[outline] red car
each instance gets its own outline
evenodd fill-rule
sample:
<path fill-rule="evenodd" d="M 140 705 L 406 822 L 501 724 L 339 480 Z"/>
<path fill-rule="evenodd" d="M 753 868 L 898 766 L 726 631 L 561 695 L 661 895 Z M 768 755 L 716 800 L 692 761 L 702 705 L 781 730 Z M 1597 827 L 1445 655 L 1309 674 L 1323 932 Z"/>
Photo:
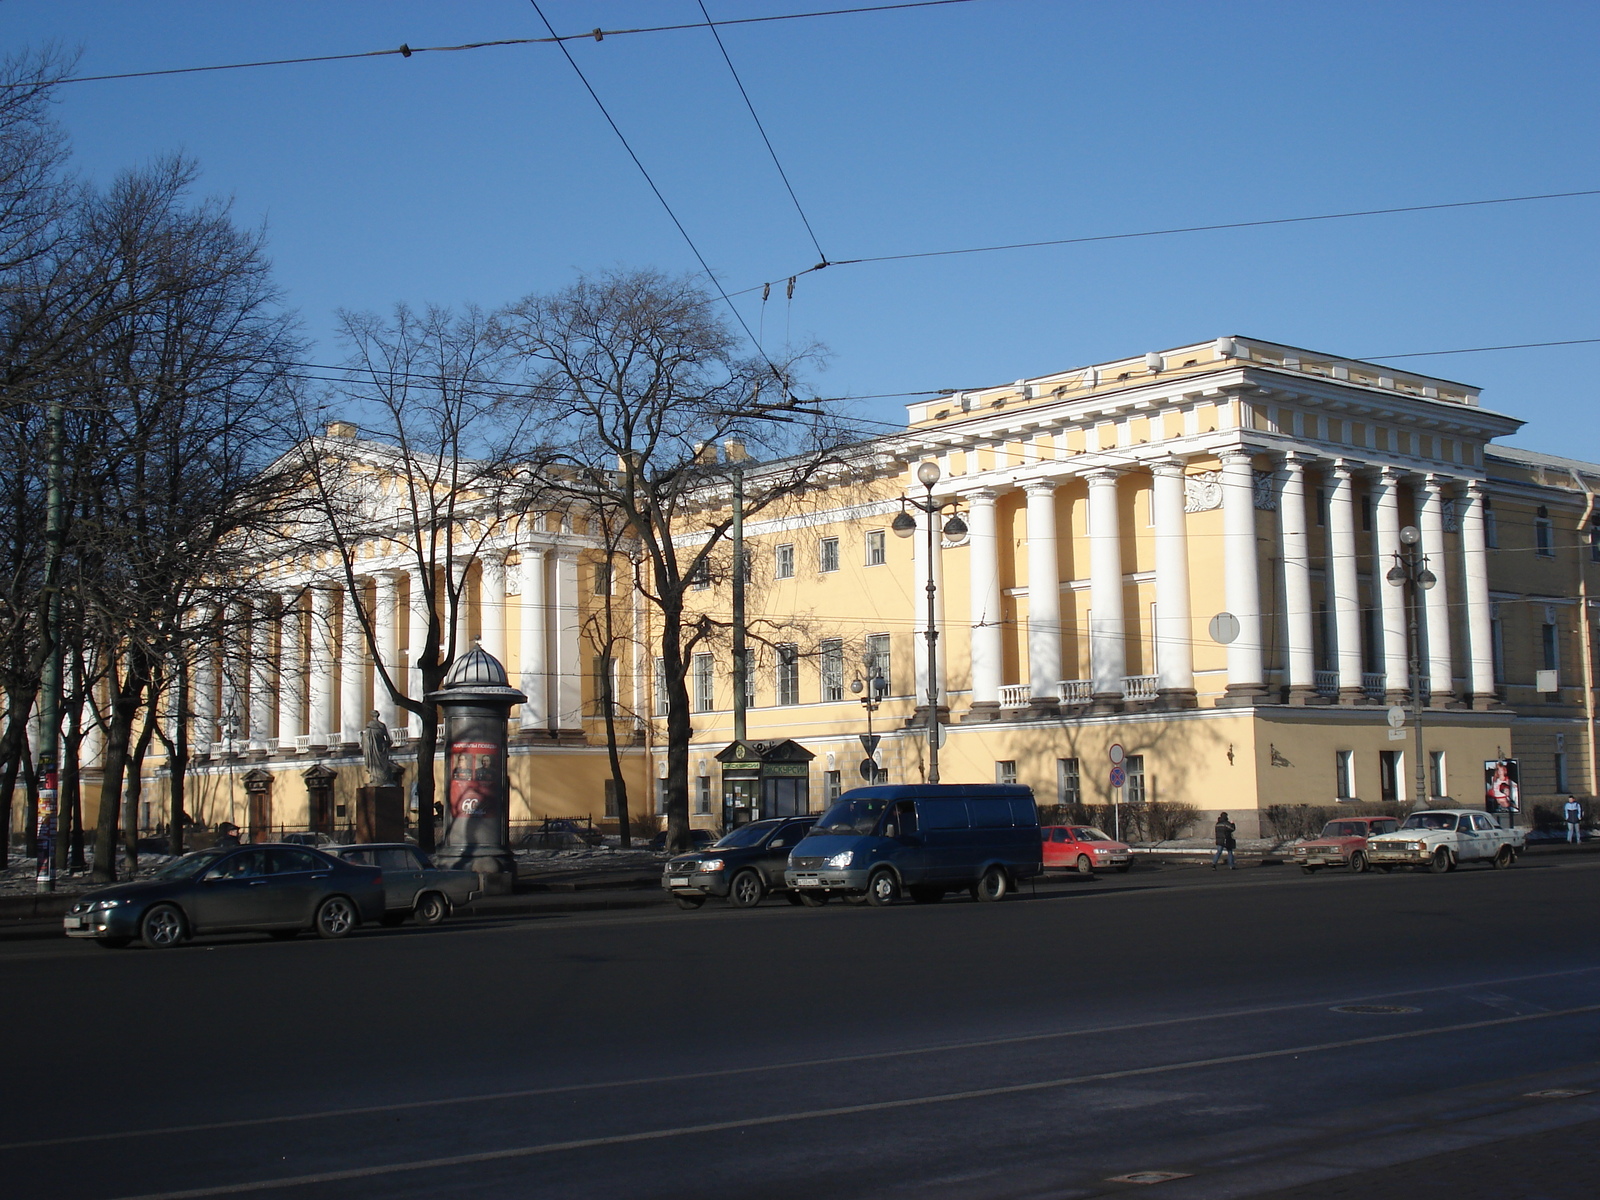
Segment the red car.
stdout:
<path fill-rule="evenodd" d="M 1047 868 L 1071 868 L 1084 875 L 1092 874 L 1096 868 L 1113 867 L 1119 872 L 1127 872 L 1131 865 L 1131 852 L 1128 845 L 1114 840 L 1101 831 L 1092 827 L 1055 825 L 1041 827 L 1043 864 Z"/>
<path fill-rule="evenodd" d="M 1391 817 L 1359 817 L 1338 819 L 1327 822 L 1319 837 L 1301 840 L 1293 848 L 1293 858 L 1308 875 L 1324 867 L 1348 867 L 1355 873 L 1368 871 L 1367 837 L 1395 832 L 1398 827 L 1398 819 Z"/>

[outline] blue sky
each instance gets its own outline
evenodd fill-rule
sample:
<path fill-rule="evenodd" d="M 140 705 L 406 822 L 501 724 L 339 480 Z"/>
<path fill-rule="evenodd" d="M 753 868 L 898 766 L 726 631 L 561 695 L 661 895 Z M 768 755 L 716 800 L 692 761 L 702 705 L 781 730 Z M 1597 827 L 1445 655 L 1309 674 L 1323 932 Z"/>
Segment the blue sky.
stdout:
<path fill-rule="evenodd" d="M 726 28 L 722 34 L 829 259 L 1600 187 L 1600 7 L 1592 3 L 1091 3 L 982 0 L 947 7 Z M 277 272 L 324 361 L 336 361 L 335 309 L 385 309 L 396 301 L 495 305 L 613 265 L 689 270 L 695 262 L 556 47 L 546 45 L 65 86 L 58 113 L 90 178 L 178 149 L 201 162 L 203 190 L 233 196 L 241 222 L 265 222 Z M 819 393 L 863 395 L 984 385 L 1234 332 L 1354 356 L 1600 336 L 1599 196 L 1513 205 L 829 269 L 800 279 L 793 301 L 744 299 L 745 316 L 771 345 L 816 338 L 832 350 Z M 732 291 L 808 267 L 816 256 L 709 34 L 694 30 L 568 44 L 724 284 Z M 543 29 L 527 0 L 218 3 L 9 0 L 0 5 L 0 38 L 8 49 L 53 39 L 82 49 L 85 74 L 541 35 Z M 1484 387 L 1484 404 L 1529 420 L 1516 444 L 1600 460 L 1600 423 L 1592 418 L 1600 345 L 1405 360 L 1405 366 Z M 559 32 L 699 20 L 695 0 L 542 0 Z M 705 0 L 714 18 L 834 7 L 805 0 Z M 901 420 L 900 400 L 869 400 L 862 409 L 876 419 Z"/>

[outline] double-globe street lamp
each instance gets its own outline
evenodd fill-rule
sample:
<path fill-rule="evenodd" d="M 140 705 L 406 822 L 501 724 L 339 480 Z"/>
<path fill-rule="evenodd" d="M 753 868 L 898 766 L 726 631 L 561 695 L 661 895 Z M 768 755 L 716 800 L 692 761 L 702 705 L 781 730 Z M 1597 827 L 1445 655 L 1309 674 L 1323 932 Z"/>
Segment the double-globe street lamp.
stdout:
<path fill-rule="evenodd" d="M 934 501 L 933 488 L 941 476 L 940 468 L 935 462 L 923 462 L 917 468 L 916 477 L 926 490 L 925 499 L 902 496 L 902 503 L 926 514 L 927 549 L 926 560 L 926 579 L 927 613 L 925 635 L 927 646 L 927 729 L 929 766 L 927 780 L 932 785 L 940 782 L 939 761 L 938 757 L 940 734 L 938 708 L 939 696 L 937 655 L 936 584 L 934 573 L 935 538 L 939 531 L 938 517 L 946 508 L 957 509 L 958 501 Z M 890 526 L 897 537 L 906 538 L 916 532 L 917 520 L 903 507 Z M 957 538 L 967 534 L 967 527 L 958 511 L 954 511 L 942 526 L 944 535 Z"/>
<path fill-rule="evenodd" d="M 1408 620 L 1409 663 L 1415 760 L 1415 798 L 1419 805 L 1426 806 L 1428 794 L 1424 756 L 1423 729 L 1423 693 L 1418 612 L 1422 593 L 1434 587 L 1438 579 L 1427 567 L 1427 556 L 1420 551 L 1421 534 L 1416 527 L 1407 525 L 1399 533 L 1401 549 L 1395 553 L 1395 564 L 1386 574 L 1387 583 L 1404 588 Z"/>

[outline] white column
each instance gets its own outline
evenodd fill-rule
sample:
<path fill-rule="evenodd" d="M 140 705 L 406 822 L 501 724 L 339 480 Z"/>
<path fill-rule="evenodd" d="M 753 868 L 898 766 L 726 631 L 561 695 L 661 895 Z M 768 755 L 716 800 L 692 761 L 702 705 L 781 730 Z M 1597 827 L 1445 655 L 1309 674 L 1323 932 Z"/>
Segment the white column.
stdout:
<path fill-rule="evenodd" d="M 575 550 L 560 549 L 555 552 L 555 618 L 557 655 L 555 689 L 557 728 L 576 729 L 582 726 L 581 697 L 582 667 L 578 602 L 578 556 Z"/>
<path fill-rule="evenodd" d="M 1155 528 L 1156 620 L 1153 632 L 1160 691 L 1168 704 L 1189 705 L 1195 694 L 1193 667 L 1191 608 L 1186 533 L 1184 462 L 1176 458 L 1152 463 L 1153 486 L 1152 499 Z"/>
<path fill-rule="evenodd" d="M 1098 704 L 1123 700 L 1126 659 L 1124 607 L 1117 487 L 1118 472 L 1107 468 L 1088 472 L 1088 524 L 1090 559 L 1090 668 L 1092 696 Z"/>
<path fill-rule="evenodd" d="M 409 698 L 420 701 L 426 692 L 420 664 L 431 620 L 429 589 L 425 587 L 421 570 L 413 569 L 408 571 L 409 590 L 407 607 L 408 625 L 407 675 Z"/>
<path fill-rule="evenodd" d="M 1028 590 L 1029 612 L 1027 637 L 1031 702 L 1036 709 L 1050 710 L 1059 706 L 1062 656 L 1061 649 L 1060 594 L 1056 534 L 1055 483 L 1043 482 L 1027 484 L 1026 531 L 1028 546 Z"/>
<path fill-rule="evenodd" d="M 1334 619 L 1339 698 L 1342 703 L 1353 703 L 1362 699 L 1362 670 L 1361 623 L 1355 524 L 1355 499 L 1352 467 L 1341 460 L 1333 468 L 1329 500 L 1329 545 L 1327 578 L 1330 582 Z"/>
<path fill-rule="evenodd" d="M 1393 703 L 1401 702 L 1409 688 L 1409 666 L 1404 588 L 1387 583 L 1386 574 L 1397 563 L 1400 546 L 1399 488 L 1401 474 L 1392 468 L 1383 468 L 1374 484 L 1373 499 L 1375 513 L 1376 555 L 1372 573 L 1373 589 L 1379 599 L 1386 698 Z"/>
<path fill-rule="evenodd" d="M 248 670 L 244 648 L 248 643 L 248 610 L 241 605 L 233 605 L 222 619 L 224 647 L 220 662 L 221 681 L 219 738 L 228 751 L 236 752 L 245 745 L 248 717 L 246 703 Z"/>
<path fill-rule="evenodd" d="M 938 515 L 918 511 L 916 515 L 917 528 L 913 536 L 913 585 L 910 591 L 914 599 L 914 652 L 915 696 L 917 707 L 925 709 L 929 684 L 927 643 L 928 617 L 927 588 L 930 568 L 928 550 L 929 528 L 933 529 L 933 545 L 931 569 L 934 588 L 934 627 L 937 633 L 943 631 L 942 525 L 944 520 Z M 944 704 L 947 673 L 944 656 L 940 654 L 938 678 L 935 683 L 938 704 Z"/>
<path fill-rule="evenodd" d="M 1261 608 L 1256 536 L 1254 467 L 1251 452 L 1240 449 L 1223 452 L 1221 477 L 1224 535 L 1225 604 L 1239 623 L 1239 635 L 1227 648 L 1228 676 L 1227 693 L 1230 700 L 1249 704 L 1265 695 L 1262 647 Z"/>
<path fill-rule="evenodd" d="M 369 719 L 365 674 L 367 658 L 365 633 L 362 627 L 360 614 L 365 604 L 365 581 L 358 579 L 355 588 L 345 590 L 342 595 L 342 617 L 340 629 L 340 713 L 339 726 L 342 743 L 360 745 L 361 729 Z"/>
<path fill-rule="evenodd" d="M 335 593 L 325 586 L 311 589 L 310 674 L 308 732 L 312 747 L 327 747 L 334 733 L 333 724 L 334 696 L 337 659 L 337 649 L 334 624 Z"/>
<path fill-rule="evenodd" d="M 272 645 L 274 626 L 267 601 L 263 598 L 252 606 L 250 631 L 249 714 L 249 749 L 263 751 L 268 750 L 276 704 L 272 688 L 273 678 Z"/>
<path fill-rule="evenodd" d="M 971 617 L 970 648 L 972 708 L 988 713 L 997 712 L 1003 675 L 1002 598 L 999 572 L 996 497 L 993 491 L 979 491 L 968 495 L 970 613 Z"/>
<path fill-rule="evenodd" d="M 304 615 L 302 604 L 303 593 L 298 590 L 282 593 L 279 644 L 278 721 L 280 751 L 289 752 L 296 748 L 295 738 L 304 732 L 303 661 Z"/>
<path fill-rule="evenodd" d="M 400 688 L 405 686 L 406 677 L 399 664 L 397 646 L 398 593 L 400 574 L 394 571 L 382 571 L 375 578 L 374 606 L 373 610 L 374 638 L 377 652 L 373 675 L 373 706 L 385 726 L 394 727 L 397 716 L 397 706 L 377 667 L 380 662 Z"/>
<path fill-rule="evenodd" d="M 449 647 L 452 661 L 466 654 L 472 647 L 469 632 L 469 575 L 472 559 L 462 557 L 453 557 L 450 568 L 452 597 L 447 597 L 449 604 L 447 615 L 449 622 L 448 629 L 453 631 L 453 641 Z"/>
<path fill-rule="evenodd" d="M 540 546 L 522 546 L 521 551 L 520 643 L 519 686 L 529 699 L 520 707 L 522 729 L 543 729 L 549 724 L 547 623 L 546 550 Z"/>
<path fill-rule="evenodd" d="M 1435 474 L 1428 474 L 1419 490 L 1421 534 L 1421 548 L 1436 579 L 1435 585 L 1423 593 L 1427 638 L 1430 703 L 1441 706 L 1453 699 L 1453 663 L 1449 590 L 1449 571 L 1445 545 L 1443 515 L 1443 479 Z"/>
<path fill-rule="evenodd" d="M 505 623 L 506 615 L 506 551 L 502 549 L 490 549 L 482 552 L 479 559 L 481 566 L 479 594 L 481 644 L 486 652 L 504 665 L 506 654 Z"/>
<path fill-rule="evenodd" d="M 1278 496 L 1279 523 L 1284 577 L 1284 608 L 1288 699 L 1290 704 L 1303 704 L 1315 698 L 1314 615 L 1311 584 L 1304 455 L 1291 453 L 1285 456 L 1284 473 Z"/>
<path fill-rule="evenodd" d="M 1495 701 L 1495 685 L 1492 640 L 1492 609 L 1489 594 L 1489 576 L 1484 513 L 1484 492 L 1482 483 L 1475 480 L 1469 483 L 1458 503 L 1461 509 L 1461 524 L 1465 582 L 1465 602 L 1470 686 L 1474 707 L 1487 707 Z"/>
<path fill-rule="evenodd" d="M 214 642 L 206 641 L 199 646 L 192 674 L 193 711 L 195 718 L 194 741 L 209 754 L 213 742 L 217 740 L 217 648 Z M 219 622 L 214 611 L 208 611 L 202 617 L 203 626 L 213 634 Z"/>

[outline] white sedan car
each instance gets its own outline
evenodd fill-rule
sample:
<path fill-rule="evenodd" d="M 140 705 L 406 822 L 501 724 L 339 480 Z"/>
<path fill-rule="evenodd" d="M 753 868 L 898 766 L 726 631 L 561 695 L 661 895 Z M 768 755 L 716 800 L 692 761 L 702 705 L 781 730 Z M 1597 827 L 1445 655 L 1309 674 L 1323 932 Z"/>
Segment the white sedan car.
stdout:
<path fill-rule="evenodd" d="M 1426 868 L 1438 873 L 1454 870 L 1459 863 L 1480 862 L 1502 869 L 1511 866 L 1525 845 L 1526 833 L 1521 829 L 1503 829 L 1486 812 L 1464 809 L 1440 809 L 1415 812 L 1409 815 L 1395 832 L 1369 838 L 1367 842 L 1368 861 L 1372 866 L 1385 870 L 1401 865 Z"/>

